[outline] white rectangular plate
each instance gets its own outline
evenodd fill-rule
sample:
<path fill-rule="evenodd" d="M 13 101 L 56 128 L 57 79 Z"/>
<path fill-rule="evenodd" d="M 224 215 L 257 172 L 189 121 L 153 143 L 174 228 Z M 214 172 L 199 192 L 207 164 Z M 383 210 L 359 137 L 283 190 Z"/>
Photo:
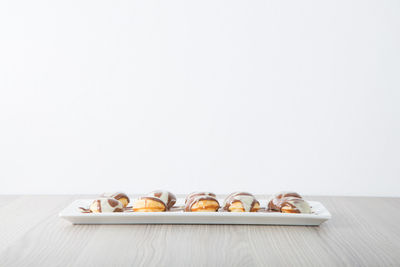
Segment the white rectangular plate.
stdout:
<path fill-rule="evenodd" d="M 296 214 L 269 212 L 256 212 L 252 213 L 248 212 L 239 213 L 223 212 L 185 212 L 181 211 L 165 212 L 134 212 L 100 213 L 82 213 L 78 207 L 88 207 L 93 200 L 87 199 L 83 199 L 74 201 L 59 214 L 60 217 L 69 221 L 74 224 L 238 224 L 261 225 L 303 225 L 316 226 L 331 218 L 331 214 L 320 202 L 312 201 L 308 201 L 312 208 L 313 214 Z M 177 205 L 182 205 L 185 199 L 178 199 Z M 266 203 L 267 199 L 257 199 L 262 203 Z M 221 204 L 224 200 L 219 200 Z"/>

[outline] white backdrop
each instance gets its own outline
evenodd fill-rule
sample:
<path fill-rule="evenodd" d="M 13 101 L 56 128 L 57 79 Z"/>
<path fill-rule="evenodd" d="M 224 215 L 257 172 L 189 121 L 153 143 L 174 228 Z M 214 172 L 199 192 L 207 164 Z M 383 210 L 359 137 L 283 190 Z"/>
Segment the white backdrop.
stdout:
<path fill-rule="evenodd" d="M 98 193 L 120 189 L 129 193 L 139 193 L 162 187 L 180 193 L 198 190 L 208 190 L 223 194 L 235 190 L 268 193 L 283 189 L 293 189 L 305 194 L 400 196 L 400 0 L 275 1 L 239 1 L 235 0 L 177 1 L 104 1 L 2 0 L 0 4 L 0 193 Z"/>

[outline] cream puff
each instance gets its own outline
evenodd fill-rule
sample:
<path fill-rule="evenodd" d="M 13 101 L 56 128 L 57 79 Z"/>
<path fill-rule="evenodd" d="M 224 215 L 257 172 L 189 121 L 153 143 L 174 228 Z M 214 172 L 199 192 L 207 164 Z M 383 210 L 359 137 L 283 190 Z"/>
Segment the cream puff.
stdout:
<path fill-rule="evenodd" d="M 98 198 L 93 201 L 89 207 L 89 209 L 86 209 L 81 207 L 82 212 L 87 213 L 96 213 L 117 212 L 123 212 L 123 206 L 121 202 L 113 198 Z"/>
<path fill-rule="evenodd" d="M 172 193 L 167 191 L 157 190 L 147 194 L 146 196 L 158 198 L 163 201 L 166 205 L 168 210 L 173 207 L 176 202 L 176 196 Z"/>
<path fill-rule="evenodd" d="M 299 198 L 289 197 L 287 197 L 282 199 L 280 206 L 280 211 L 283 213 L 312 213 L 311 208 L 308 202 L 303 199 Z"/>
<path fill-rule="evenodd" d="M 187 196 L 185 200 L 185 204 L 187 203 L 189 199 L 190 199 L 197 196 L 209 196 L 215 198 L 216 198 L 216 195 L 214 193 L 210 192 L 193 192 L 191 193 Z"/>
<path fill-rule="evenodd" d="M 156 197 L 147 196 L 139 198 L 133 201 L 132 206 L 132 210 L 136 212 L 163 212 L 167 210 L 167 206 L 164 201 Z"/>
<path fill-rule="evenodd" d="M 283 198 L 290 197 L 297 198 L 301 199 L 302 198 L 297 192 L 287 191 L 282 191 L 280 192 L 275 194 L 270 197 L 272 198 L 269 199 L 267 207 L 268 211 L 280 211 L 281 202 Z"/>
<path fill-rule="evenodd" d="M 189 195 L 186 199 L 185 204 L 185 212 L 216 212 L 220 207 L 218 200 L 215 198 L 215 194 L 211 193 L 204 192 L 200 193 L 193 193 Z"/>
<path fill-rule="evenodd" d="M 129 204 L 130 200 L 128 196 L 124 193 L 120 192 L 117 192 L 113 193 L 104 193 L 100 196 L 102 197 L 109 198 L 113 198 L 121 202 L 122 203 L 124 208 Z"/>
<path fill-rule="evenodd" d="M 267 206 L 268 211 L 275 211 L 285 213 L 311 213 L 311 208 L 307 201 L 304 200 L 298 193 L 294 192 L 284 191 L 273 195 L 269 201 Z"/>
<path fill-rule="evenodd" d="M 245 192 L 235 192 L 231 194 L 225 199 L 224 204 L 223 210 L 230 212 L 257 212 L 260 208 L 260 204 L 258 200 L 252 194 Z"/>

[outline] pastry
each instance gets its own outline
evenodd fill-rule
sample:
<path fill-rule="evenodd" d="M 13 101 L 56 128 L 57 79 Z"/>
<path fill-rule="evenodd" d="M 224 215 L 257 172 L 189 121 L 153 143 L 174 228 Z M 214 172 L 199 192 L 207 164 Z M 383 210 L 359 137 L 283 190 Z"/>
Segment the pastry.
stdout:
<path fill-rule="evenodd" d="M 258 200 L 252 194 L 245 192 L 234 192 L 227 197 L 224 202 L 224 207 L 222 208 L 226 211 L 233 212 L 257 212 L 260 208 L 260 204 Z"/>
<path fill-rule="evenodd" d="M 160 198 L 148 196 L 147 196 L 139 198 L 133 201 L 132 206 L 133 211 L 138 212 L 163 212 L 167 210 L 167 206 L 164 201 L 163 202 Z"/>
<path fill-rule="evenodd" d="M 295 192 L 284 191 L 273 195 L 271 199 L 269 201 L 267 207 L 268 211 L 275 211 L 285 213 L 311 213 L 311 208 L 307 201 L 304 200 L 299 194 Z"/>
<path fill-rule="evenodd" d="M 283 191 L 273 195 L 268 202 L 267 209 L 270 211 L 280 211 L 280 206 L 282 198 L 288 197 L 292 197 L 301 199 L 302 198 L 298 193 L 289 191 Z"/>
<path fill-rule="evenodd" d="M 146 196 L 159 198 L 161 200 L 166 204 L 168 210 L 173 207 L 176 202 L 176 196 L 170 192 L 167 191 L 157 190 L 147 194 Z"/>
<path fill-rule="evenodd" d="M 287 198 L 282 198 L 282 200 L 280 206 L 280 211 L 283 213 L 312 213 L 311 208 L 307 201 L 301 198 L 289 197 L 285 197 Z"/>
<path fill-rule="evenodd" d="M 120 192 L 117 192 L 113 193 L 104 193 L 100 196 L 102 197 L 109 198 L 113 198 L 121 202 L 122 203 L 124 208 L 129 204 L 130 200 L 128 196 L 124 193 Z"/>
<path fill-rule="evenodd" d="M 197 193 L 193 193 L 189 195 L 186 199 L 185 204 L 185 212 L 216 212 L 220 207 L 218 200 L 215 198 L 215 194 L 206 192 L 201 192 Z"/>
<path fill-rule="evenodd" d="M 89 207 L 89 209 L 81 208 L 80 208 L 83 212 L 88 213 L 94 213 L 115 212 L 122 212 L 123 210 L 123 204 L 119 201 L 113 198 L 98 198 L 93 201 Z"/>

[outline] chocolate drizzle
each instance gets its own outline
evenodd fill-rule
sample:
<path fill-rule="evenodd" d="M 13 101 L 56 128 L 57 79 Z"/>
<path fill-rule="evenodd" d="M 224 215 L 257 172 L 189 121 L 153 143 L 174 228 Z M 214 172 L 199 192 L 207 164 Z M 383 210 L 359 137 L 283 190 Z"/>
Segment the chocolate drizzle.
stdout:
<path fill-rule="evenodd" d="M 83 207 L 79 207 L 79 209 L 80 209 L 82 213 L 90 213 L 93 212 L 89 209 Z"/>
<path fill-rule="evenodd" d="M 230 211 L 230 208 L 233 203 L 240 202 L 242 205 L 244 213 L 245 212 L 254 212 L 258 210 L 259 209 L 255 207 L 257 203 L 259 208 L 259 202 L 252 194 L 245 192 L 235 192 L 231 194 L 225 199 L 224 204 L 223 210 L 228 211 Z"/>

